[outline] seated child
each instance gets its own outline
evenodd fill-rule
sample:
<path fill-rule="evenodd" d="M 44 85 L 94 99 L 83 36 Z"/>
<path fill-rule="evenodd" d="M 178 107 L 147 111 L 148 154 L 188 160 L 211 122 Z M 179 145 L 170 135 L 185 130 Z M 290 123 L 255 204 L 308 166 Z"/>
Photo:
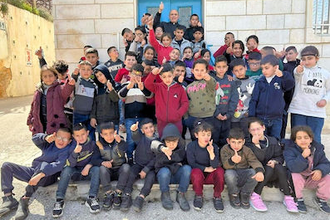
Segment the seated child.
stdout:
<path fill-rule="evenodd" d="M 250 206 L 249 200 L 250 196 L 258 182 L 264 181 L 264 169 L 262 165 L 258 160 L 250 148 L 249 148 L 244 145 L 245 141 L 245 137 L 243 131 L 238 128 L 234 128 L 230 130 L 228 139 L 227 140 L 228 144 L 223 147 L 220 152 L 221 158 L 222 163 L 225 170 L 225 180 L 227 187 L 229 195 L 230 205 L 235 208 L 241 208 L 248 209 Z"/>
<path fill-rule="evenodd" d="M 3 162 L 1 169 L 1 188 L 4 194 L 2 205 L 0 207 L 0 217 L 19 207 L 14 218 L 17 219 L 25 219 L 29 213 L 28 205 L 30 198 L 39 186 L 47 186 L 56 182 L 72 148 L 71 141 L 71 131 L 66 128 L 59 128 L 58 131 L 48 135 L 42 133 L 36 134 L 33 136 L 32 140 L 37 147 L 42 150 L 42 155 L 39 157 L 34 159 L 32 163 L 32 167 L 28 167 L 8 162 Z M 21 197 L 19 202 L 14 198 L 12 193 L 14 186 L 12 185 L 13 177 L 20 180 L 28 183 L 25 189 L 25 194 Z"/>
<path fill-rule="evenodd" d="M 291 194 L 290 188 L 288 183 L 287 172 L 286 168 L 283 166 L 284 160 L 282 152 L 282 148 L 279 142 L 273 137 L 268 136 L 264 134 L 265 128 L 264 124 L 260 119 L 256 118 L 250 118 L 248 126 L 249 130 L 250 136 L 246 141 L 246 146 L 248 146 L 254 153 L 263 166 L 265 171 L 264 176 L 264 180 L 258 183 L 253 192 L 250 199 L 250 203 L 253 208 L 258 211 L 262 212 L 267 211 L 267 206 L 263 202 L 261 196 L 262 191 L 265 185 L 269 184 L 268 183 L 276 181 L 278 183 L 279 187 L 284 194 L 284 198 L 283 202 L 288 212 L 296 213 L 298 210 Z"/>
<path fill-rule="evenodd" d="M 185 165 L 184 162 L 186 158 L 185 141 L 181 138 L 181 134 L 175 125 L 170 123 L 164 128 L 163 135 L 161 139 L 164 143 L 154 140 L 151 145 L 152 151 L 156 153 L 155 171 L 157 175 L 158 182 L 160 186 L 162 207 L 168 210 L 173 210 L 173 203 L 170 196 L 169 188 L 169 184 L 178 184 L 179 186 L 177 190 L 176 200 L 179 204 L 181 209 L 185 211 L 191 210 L 189 204 L 185 197 L 185 193 L 186 193 L 189 186 L 191 169 L 190 165 Z"/>
<path fill-rule="evenodd" d="M 115 75 L 116 76 L 119 69 L 123 68 L 124 64 L 123 61 L 118 58 L 119 57 L 119 53 L 116 47 L 114 46 L 112 46 L 107 49 L 107 53 L 110 59 L 106 62 L 103 64 L 107 66 L 111 76 L 112 76 L 113 79 L 115 79 Z"/>
<path fill-rule="evenodd" d="M 284 157 L 287 167 L 291 173 L 299 212 L 306 213 L 307 209 L 305 205 L 302 192 L 304 188 L 316 189 L 316 197 L 314 200 L 320 210 L 327 213 L 330 213 L 330 208 L 327 203 L 330 197 L 330 163 L 325 154 L 323 145 L 314 140 L 314 135 L 310 127 L 306 126 L 295 126 L 291 132 L 291 140 L 287 140 L 285 143 Z"/>
<path fill-rule="evenodd" d="M 99 167 L 91 165 L 91 160 L 94 153 L 97 149 L 95 142 L 88 138 L 88 131 L 85 125 L 79 123 L 73 127 L 73 136 L 75 140 L 72 144 L 75 146 L 74 150 L 70 153 L 65 166 L 61 173 L 60 179 L 56 193 L 56 201 L 53 209 L 52 216 L 55 218 L 61 217 L 63 214 L 64 202 L 65 194 L 71 178 L 74 174 L 78 174 L 80 179 L 86 179 L 87 176 L 90 180 L 90 184 L 89 195 L 85 203 L 91 213 L 96 213 L 100 212 L 100 207 L 97 200 L 97 196 L 99 187 Z"/>
<path fill-rule="evenodd" d="M 248 69 L 246 72 L 246 75 L 250 77 L 250 78 L 255 80 L 256 82 L 262 75 L 262 73 L 260 65 L 261 61 L 261 54 L 257 52 L 253 52 L 249 54 L 249 58 L 247 59 L 245 59 Z"/>
<path fill-rule="evenodd" d="M 193 205 L 196 210 L 201 210 L 203 203 L 203 184 L 213 184 L 214 186 L 213 201 L 214 207 L 217 212 L 223 212 L 224 208 L 223 203 L 221 197 L 221 193 L 224 188 L 224 169 L 220 166 L 219 149 L 217 145 L 213 144 L 213 140 L 211 140 L 211 134 L 212 129 L 211 125 L 203 121 L 197 121 L 195 124 L 195 129 L 194 134 L 197 140 L 189 143 L 187 147 L 187 157 L 188 163 L 192 168 L 191 176 L 191 180 L 195 194 Z"/>
<path fill-rule="evenodd" d="M 193 32 L 193 35 L 194 39 L 192 41 L 192 45 L 193 53 L 199 52 L 198 51 L 206 48 L 206 43 L 203 39 L 204 31 L 203 27 L 196 27 Z"/>

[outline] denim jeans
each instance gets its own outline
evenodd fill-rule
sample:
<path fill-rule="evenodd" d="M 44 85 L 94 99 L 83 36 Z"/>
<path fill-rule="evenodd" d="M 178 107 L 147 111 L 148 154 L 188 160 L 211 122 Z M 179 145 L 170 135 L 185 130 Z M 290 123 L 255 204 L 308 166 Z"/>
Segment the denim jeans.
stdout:
<path fill-rule="evenodd" d="M 170 170 L 166 167 L 161 168 L 158 172 L 157 174 L 158 184 L 159 182 L 161 192 L 169 192 L 169 184 L 179 184 L 178 191 L 184 193 L 186 192 L 189 186 L 190 181 L 191 167 L 188 165 L 183 165 L 183 166 L 179 168 L 177 172 L 173 175 Z"/>
<path fill-rule="evenodd" d="M 135 144 L 132 138 L 132 134 L 130 128 L 130 127 L 138 121 L 139 121 L 140 123 L 143 118 L 127 118 L 125 119 L 126 131 L 126 142 L 128 146 L 127 154 L 127 158 L 133 158 L 133 152 L 135 149 Z"/>
<path fill-rule="evenodd" d="M 74 174 L 80 174 L 84 167 L 73 167 L 67 166 L 62 170 L 59 183 L 58 184 L 58 188 L 56 192 L 56 199 L 64 199 L 67 188 L 71 178 Z M 98 192 L 99 188 L 99 184 L 100 180 L 99 181 L 100 174 L 99 167 L 97 166 L 93 166 L 90 170 L 88 176 L 80 178 L 85 179 L 90 178 L 90 185 L 89 196 L 92 197 L 97 197 Z"/>
<path fill-rule="evenodd" d="M 261 118 L 261 119 L 264 123 L 266 128 L 266 134 L 273 137 L 277 138 L 279 141 L 281 138 L 282 120 L 282 118 L 272 119 L 265 119 Z"/>
<path fill-rule="evenodd" d="M 320 143 L 321 143 L 321 134 L 324 123 L 324 118 L 320 118 L 316 117 L 308 116 L 297 114 L 291 114 L 291 124 L 292 128 L 298 125 L 305 125 L 309 126 L 312 130 L 314 134 L 314 140 Z"/>
<path fill-rule="evenodd" d="M 93 128 L 90 124 L 90 120 L 89 115 L 85 115 L 74 112 L 73 115 L 73 126 L 74 126 L 79 123 L 81 123 L 85 124 L 85 127 L 86 125 L 88 132 L 89 130 L 89 136 L 91 139 L 91 140 L 95 141 L 95 128 Z"/>
<path fill-rule="evenodd" d="M 119 114 L 120 118 L 119 117 L 119 122 L 120 126 L 122 124 L 124 124 L 124 119 L 125 121 L 124 114 L 125 116 L 124 112 L 125 108 L 124 107 L 125 103 L 121 100 L 119 100 L 118 103 L 119 110 Z"/>
<path fill-rule="evenodd" d="M 229 194 L 237 194 L 241 191 L 243 193 L 252 193 L 252 192 L 257 184 L 257 181 L 251 177 L 256 174 L 254 169 L 239 169 L 235 170 L 231 169 L 229 169 L 225 171 L 225 180 Z"/>

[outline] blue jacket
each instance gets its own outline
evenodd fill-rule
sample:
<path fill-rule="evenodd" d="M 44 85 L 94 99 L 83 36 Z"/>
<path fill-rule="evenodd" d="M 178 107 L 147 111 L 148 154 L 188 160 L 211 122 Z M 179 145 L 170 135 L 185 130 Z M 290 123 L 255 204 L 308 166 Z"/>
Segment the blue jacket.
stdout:
<path fill-rule="evenodd" d="M 302 154 L 303 150 L 298 146 L 291 140 L 284 140 L 285 149 L 284 150 L 284 158 L 286 162 L 286 165 L 291 172 L 294 173 L 300 173 L 307 169 L 309 164 L 308 159 L 303 157 Z M 326 158 L 323 145 L 317 142 L 313 141 L 311 145 L 311 150 L 313 158 L 313 165 L 311 169 L 314 170 L 320 170 L 322 173 L 322 177 L 330 173 L 330 163 L 328 159 Z"/>
<path fill-rule="evenodd" d="M 252 95 L 249 105 L 249 117 L 257 117 L 263 119 L 275 119 L 282 118 L 284 111 L 285 102 L 283 96 L 285 91 L 287 91 L 294 87 L 295 82 L 291 74 L 287 72 L 283 72 L 283 76 L 279 77 L 275 76 L 269 84 L 263 75 L 256 83 Z"/>
<path fill-rule="evenodd" d="M 85 144 L 81 144 L 82 148 L 81 152 L 79 153 L 75 153 L 74 150 L 77 144 L 77 142 L 75 141 L 73 141 L 73 148 L 66 162 L 66 166 L 75 167 L 85 167 L 85 165 L 90 164 L 92 164 L 91 161 L 93 155 L 98 149 L 96 143 L 88 138 L 88 139 Z"/>

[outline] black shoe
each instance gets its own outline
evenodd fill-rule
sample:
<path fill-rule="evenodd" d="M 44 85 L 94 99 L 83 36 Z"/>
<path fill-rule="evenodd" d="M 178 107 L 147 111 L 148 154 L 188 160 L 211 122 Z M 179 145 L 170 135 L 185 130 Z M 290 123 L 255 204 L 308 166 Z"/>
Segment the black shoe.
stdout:
<path fill-rule="evenodd" d="M 27 217 L 29 213 L 29 207 L 28 209 L 29 202 L 29 198 L 26 198 L 22 197 L 19 202 L 19 204 L 16 214 L 14 218 L 16 220 L 22 220 L 26 218 L 27 218 Z"/>
<path fill-rule="evenodd" d="M 128 211 L 132 204 L 132 202 L 131 195 L 128 194 L 124 194 L 122 197 L 122 201 L 120 206 L 120 210 L 123 211 Z"/>
<path fill-rule="evenodd" d="M 89 209 L 90 213 L 94 213 L 92 214 L 100 212 L 100 206 L 96 198 L 94 197 L 90 197 L 86 200 L 85 204 Z"/>
<path fill-rule="evenodd" d="M 140 196 L 137 196 L 134 201 L 133 203 L 133 207 L 136 212 L 140 212 L 142 210 L 144 202 L 144 198 Z"/>
<path fill-rule="evenodd" d="M 188 211 L 190 210 L 190 206 L 186 198 L 185 199 L 185 194 L 178 191 L 176 196 L 176 200 L 179 204 L 180 208 L 184 211 Z"/>
<path fill-rule="evenodd" d="M 299 212 L 302 213 L 306 213 L 307 211 L 307 209 L 303 199 L 297 199 L 297 207 Z"/>
<path fill-rule="evenodd" d="M 114 192 L 109 192 L 111 193 L 105 193 L 104 195 L 103 204 L 103 208 L 107 209 L 111 209 L 111 208 L 113 204 L 114 196 Z"/>
<path fill-rule="evenodd" d="M 241 192 L 240 195 L 241 203 L 241 207 L 245 209 L 249 209 L 250 207 L 250 201 L 249 203 L 250 197 L 250 193 L 245 193 Z"/>
<path fill-rule="evenodd" d="M 239 209 L 241 205 L 240 199 L 238 194 L 229 194 L 230 205 L 234 208 Z"/>
<path fill-rule="evenodd" d="M 213 198 L 213 201 L 214 207 L 216 211 L 217 212 L 222 213 L 224 211 L 224 207 L 221 197 L 217 198 Z"/>
<path fill-rule="evenodd" d="M 10 196 L 6 196 L 2 197 L 3 201 L 2 205 L 0 207 L 0 217 L 8 213 L 12 210 L 17 209 L 19 203 L 18 202 L 13 196 L 14 195 L 8 195 Z"/>
<path fill-rule="evenodd" d="M 328 202 L 324 200 L 317 197 L 316 197 L 314 201 L 315 201 L 315 202 L 318 206 L 320 210 L 326 213 L 330 213 L 330 208 L 327 203 Z"/>
<path fill-rule="evenodd" d="M 134 164 L 133 158 L 128 158 L 128 164 L 131 166 L 135 165 Z"/>
<path fill-rule="evenodd" d="M 120 209 L 121 201 L 122 193 L 115 192 L 113 202 L 113 208 L 116 210 Z"/>
<path fill-rule="evenodd" d="M 59 199 L 55 202 L 52 215 L 53 217 L 54 218 L 58 218 L 62 216 L 63 215 L 64 201 L 63 199 Z"/>
<path fill-rule="evenodd" d="M 193 206 L 195 210 L 200 211 L 202 209 L 203 205 L 203 198 L 204 197 L 195 195 L 193 203 Z"/>
<path fill-rule="evenodd" d="M 173 208 L 173 203 L 171 199 L 170 194 L 169 192 L 162 192 L 161 194 L 161 198 L 162 206 L 167 210 L 172 210 Z"/>

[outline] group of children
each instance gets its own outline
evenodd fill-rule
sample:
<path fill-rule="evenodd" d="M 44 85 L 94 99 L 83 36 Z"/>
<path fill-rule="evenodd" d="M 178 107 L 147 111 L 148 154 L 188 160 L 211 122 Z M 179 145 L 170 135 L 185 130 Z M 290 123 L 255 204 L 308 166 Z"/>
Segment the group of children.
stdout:
<path fill-rule="evenodd" d="M 302 191 L 304 187 L 318 188 L 315 201 L 323 211 L 330 213 L 327 201 L 330 197 L 329 182 L 330 163 L 325 156 L 320 136 L 326 115 L 325 107 L 330 98 L 330 73 L 318 66 L 319 52 L 314 46 L 307 46 L 301 52 L 301 61 L 297 59 L 298 54 L 295 47 L 288 47 L 285 54 L 278 53 L 270 46 L 258 49 L 259 38 L 252 34 L 247 40 L 248 53 L 244 55 L 244 42 L 235 39 L 233 34 L 228 32 L 225 37 L 225 44 L 215 54 L 214 67 L 210 63 L 211 52 L 205 49 L 202 26 L 191 26 L 193 42 L 183 39 L 185 29 L 178 25 L 173 33 L 158 34 L 163 31 L 161 26 L 155 27 L 152 16 L 144 16 L 145 26 L 137 27 L 134 34 L 126 27 L 122 33 L 127 47 L 124 62 L 120 61 L 118 51 L 114 46 L 108 49 L 109 60 L 103 64 L 99 63 L 97 50 L 88 45 L 84 49 L 85 54 L 72 74 L 68 74 L 68 65 L 63 61 L 57 61 L 52 68 L 46 64 L 41 51 L 37 52 L 41 67 L 41 81 L 35 93 L 27 123 L 33 135 L 33 141 L 42 151 L 42 155 L 33 161 L 32 168 L 4 162 L 1 171 L 2 189 L 4 196 L 0 211 L 0 217 L 18 207 L 15 219 L 27 218 L 29 199 L 39 186 L 46 186 L 53 183 L 60 177 L 52 217 L 60 217 L 63 213 L 65 194 L 70 180 L 91 179 L 89 194 L 85 204 L 93 214 L 102 210 L 98 200 L 99 185 L 102 185 L 103 195 L 102 207 L 107 210 L 111 208 L 126 211 L 133 205 L 135 211 L 140 211 L 156 179 L 160 186 L 162 207 L 169 210 L 174 209 L 170 195 L 169 184 L 174 183 L 178 184 L 176 200 L 182 210 L 187 211 L 191 208 L 185 196 L 190 182 L 195 193 L 193 206 L 197 211 L 203 208 L 203 184 L 214 184 L 213 204 L 216 212 L 223 212 L 224 208 L 221 196 L 225 182 L 228 190 L 230 205 L 236 208 L 254 208 L 258 211 L 267 211 L 261 195 L 264 186 L 277 185 L 284 194 L 284 205 L 289 212 L 306 212 Z M 17 201 L 13 196 L 12 177 L 28 182 L 25 194 Z M 139 178 L 144 179 L 144 186 L 133 202 L 131 196 L 134 182 Z M 279 141 L 284 138 L 288 112 L 291 113 L 291 139 Z M 184 138 L 188 128 L 192 141 L 186 146 Z M 196 25 L 197 15 L 191 15 L 191 23 Z M 126 140 L 118 134 L 126 131 Z M 114 180 L 119 180 L 114 188 L 110 183 Z"/>

